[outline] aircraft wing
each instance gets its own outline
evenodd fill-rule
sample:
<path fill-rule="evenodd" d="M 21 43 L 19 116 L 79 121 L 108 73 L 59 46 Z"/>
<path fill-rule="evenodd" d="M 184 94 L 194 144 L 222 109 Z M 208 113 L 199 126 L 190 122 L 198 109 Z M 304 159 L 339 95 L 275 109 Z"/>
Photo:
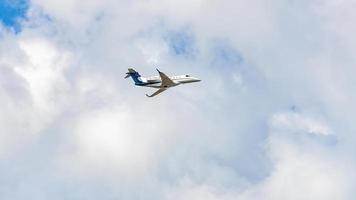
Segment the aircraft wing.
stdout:
<path fill-rule="evenodd" d="M 162 72 L 157 69 L 158 72 L 160 76 L 162 82 L 162 86 L 167 87 L 169 87 L 175 85 L 177 84 L 175 83 L 166 75 Z"/>
<path fill-rule="evenodd" d="M 157 95 L 166 90 L 166 88 L 161 88 L 159 89 L 151 95 L 148 95 L 146 94 L 147 97 L 153 97 Z"/>

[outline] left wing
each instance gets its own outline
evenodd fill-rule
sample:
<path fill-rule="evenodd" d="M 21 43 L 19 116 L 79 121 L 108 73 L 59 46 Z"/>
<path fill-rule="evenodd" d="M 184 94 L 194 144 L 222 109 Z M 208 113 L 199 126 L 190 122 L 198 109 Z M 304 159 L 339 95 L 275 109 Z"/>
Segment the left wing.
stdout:
<path fill-rule="evenodd" d="M 161 82 L 162 86 L 163 87 L 170 87 L 176 85 L 176 83 L 175 83 L 166 75 L 162 72 L 157 69 L 158 72 L 160 76 L 162 83 Z"/>
<path fill-rule="evenodd" d="M 153 97 L 157 95 L 166 90 L 166 88 L 161 88 L 159 89 L 151 95 L 148 95 L 146 94 L 147 97 Z"/>

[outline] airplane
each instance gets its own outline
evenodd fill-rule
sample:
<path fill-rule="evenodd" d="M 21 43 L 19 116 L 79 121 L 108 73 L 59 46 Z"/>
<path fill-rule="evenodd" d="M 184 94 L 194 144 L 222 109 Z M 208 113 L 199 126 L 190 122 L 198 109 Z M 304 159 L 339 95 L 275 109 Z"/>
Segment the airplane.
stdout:
<path fill-rule="evenodd" d="M 147 97 L 153 97 L 163 92 L 169 88 L 177 86 L 181 84 L 193 83 L 194 82 L 198 82 L 202 80 L 200 80 L 187 74 L 186 75 L 170 76 L 170 77 L 165 74 L 157 69 L 159 76 L 145 77 L 141 77 L 141 76 L 138 72 L 131 68 L 129 68 L 127 73 L 126 74 L 125 78 L 131 77 L 135 83 L 136 86 L 150 87 L 154 88 L 158 88 L 158 90 L 152 94 L 150 95 L 146 94 Z"/>

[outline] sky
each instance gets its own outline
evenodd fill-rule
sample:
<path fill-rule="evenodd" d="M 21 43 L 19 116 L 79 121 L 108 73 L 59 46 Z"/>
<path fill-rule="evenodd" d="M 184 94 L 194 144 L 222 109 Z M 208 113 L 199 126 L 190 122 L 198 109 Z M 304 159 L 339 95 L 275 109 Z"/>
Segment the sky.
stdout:
<path fill-rule="evenodd" d="M 355 199 L 356 159 L 356 109 L 354 105 L 356 101 L 356 60 L 355 15 L 356 0 L 302 0 L 298 1 L 228 0 L 89 0 L 85 1 L 73 0 L 0 0 L 0 199 L 9 200 L 32 199 L 36 200 L 53 199 L 158 200 L 274 200 Z M 144 76 L 156 75 L 156 67 L 168 75 L 187 74 L 200 78 L 201 82 L 173 88 L 153 98 L 146 98 L 145 93 L 152 94 L 155 89 L 135 87 L 132 80 L 123 78 L 130 66 Z"/>

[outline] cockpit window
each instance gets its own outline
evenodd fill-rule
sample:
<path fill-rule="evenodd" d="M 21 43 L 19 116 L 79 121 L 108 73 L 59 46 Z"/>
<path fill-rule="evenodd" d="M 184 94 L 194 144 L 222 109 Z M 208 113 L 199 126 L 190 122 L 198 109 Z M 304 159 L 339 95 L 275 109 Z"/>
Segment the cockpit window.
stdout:
<path fill-rule="evenodd" d="M 185 77 L 189 77 L 189 75 L 185 75 Z"/>

